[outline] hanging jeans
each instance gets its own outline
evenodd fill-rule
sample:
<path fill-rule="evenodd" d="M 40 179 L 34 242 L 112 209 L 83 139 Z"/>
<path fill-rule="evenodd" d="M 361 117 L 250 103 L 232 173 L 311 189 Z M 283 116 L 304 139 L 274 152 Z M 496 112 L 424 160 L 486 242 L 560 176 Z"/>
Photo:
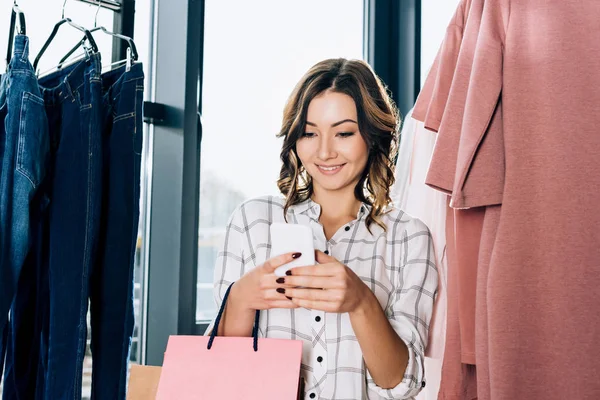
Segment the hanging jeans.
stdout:
<path fill-rule="evenodd" d="M 101 119 L 102 101 L 101 61 L 100 54 L 94 54 L 75 64 L 44 78 L 40 79 L 39 83 L 46 107 L 51 139 L 51 164 L 49 180 L 48 249 L 48 272 L 49 302 L 47 330 L 43 336 L 43 347 L 47 353 L 44 366 L 46 373 L 44 387 L 46 400 L 81 399 L 83 359 L 85 355 L 87 332 L 87 314 L 91 271 L 95 258 L 101 218 L 102 160 Z"/>
<path fill-rule="evenodd" d="M 48 264 L 47 201 L 44 197 L 36 206 L 31 208 L 32 222 L 32 245 L 22 269 L 14 301 L 11 310 L 11 320 L 8 326 L 8 338 L 3 393 L 3 400 L 26 399 L 43 399 L 43 395 L 47 352 L 45 345 L 48 341 L 41 338 L 47 337 L 48 295 Z M 45 181 L 38 187 L 42 193 L 46 193 Z"/>
<path fill-rule="evenodd" d="M 144 82 L 142 64 L 131 65 L 129 72 L 125 67 L 103 74 L 103 123 L 102 127 L 103 149 L 103 168 L 102 213 L 97 262 L 93 269 L 90 300 L 92 335 L 91 345 L 93 358 L 92 399 L 102 400 L 106 399 L 125 400 L 129 355 L 134 327 L 134 261 L 138 232 L 140 189 L 140 169 L 143 134 L 142 127 L 142 113 Z"/>
<path fill-rule="evenodd" d="M 41 186 L 41 191 L 50 197 L 50 205 L 40 204 L 38 224 L 34 226 L 34 245 L 26 260 L 12 311 L 13 317 L 9 336 L 4 399 L 81 399 L 82 366 L 86 348 L 88 297 L 91 305 L 93 369 L 92 399 L 125 399 L 125 393 L 129 354 L 134 324 L 133 293 L 133 268 L 139 216 L 140 168 L 142 144 L 142 128 L 143 72 L 141 64 L 134 64 L 128 72 L 123 68 L 100 76 L 100 55 L 93 55 L 88 59 L 40 80 L 41 94 L 45 102 L 50 130 L 51 159 L 48 175 Z"/>
<path fill-rule="evenodd" d="M 0 83 L 0 183 L 0 334 L 2 338 L 0 342 L 0 356 L 4 355 L 5 350 L 4 345 L 8 332 L 8 315 L 17 287 L 22 267 L 31 246 L 32 223 L 30 209 L 35 209 L 39 199 L 38 187 L 46 173 L 49 145 L 48 125 L 43 101 L 32 66 L 29 62 L 29 39 L 23 35 L 16 35 L 14 43 L 14 53 L 6 73 Z M 0 377 L 3 362 L 0 362 Z"/>

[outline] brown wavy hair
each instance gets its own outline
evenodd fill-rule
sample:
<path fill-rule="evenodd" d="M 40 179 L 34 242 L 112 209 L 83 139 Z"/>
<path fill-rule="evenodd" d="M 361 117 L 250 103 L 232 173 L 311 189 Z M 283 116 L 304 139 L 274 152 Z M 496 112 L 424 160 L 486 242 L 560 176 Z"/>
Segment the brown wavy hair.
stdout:
<path fill-rule="evenodd" d="M 390 188 L 394 182 L 394 168 L 398 150 L 398 133 L 400 125 L 399 113 L 385 85 L 366 62 L 359 60 L 350 60 L 339 58 L 321 61 L 312 67 L 303 77 L 295 87 L 285 106 L 281 130 L 276 136 L 284 138 L 280 157 L 282 161 L 280 176 L 277 182 L 279 189 L 286 199 L 284 214 L 287 221 L 287 211 L 289 207 L 307 200 L 313 193 L 312 179 L 303 166 L 297 154 L 296 143 L 305 130 L 308 106 L 313 99 L 327 90 L 348 95 L 354 100 L 356 106 L 359 130 L 367 145 L 369 153 L 366 167 L 354 190 L 355 198 L 373 207 L 366 219 L 367 229 L 373 221 L 386 230 L 386 226 L 379 217 L 392 202 L 390 195 Z"/>

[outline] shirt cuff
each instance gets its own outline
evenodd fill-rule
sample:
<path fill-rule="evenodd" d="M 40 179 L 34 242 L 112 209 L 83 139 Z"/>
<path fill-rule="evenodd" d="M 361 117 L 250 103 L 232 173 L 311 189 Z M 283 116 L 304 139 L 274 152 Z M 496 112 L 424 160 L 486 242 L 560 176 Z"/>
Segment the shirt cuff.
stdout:
<path fill-rule="evenodd" d="M 412 333 L 396 321 L 392 320 L 390 322 L 395 331 L 397 332 L 408 348 L 409 360 L 402 380 L 396 387 L 389 389 L 382 388 L 376 384 L 367 368 L 367 382 L 369 390 L 374 391 L 380 398 L 388 400 L 395 400 L 412 399 L 425 387 L 424 372 L 424 352 L 419 347 L 416 334 Z M 406 340 L 408 336 L 411 340 Z"/>

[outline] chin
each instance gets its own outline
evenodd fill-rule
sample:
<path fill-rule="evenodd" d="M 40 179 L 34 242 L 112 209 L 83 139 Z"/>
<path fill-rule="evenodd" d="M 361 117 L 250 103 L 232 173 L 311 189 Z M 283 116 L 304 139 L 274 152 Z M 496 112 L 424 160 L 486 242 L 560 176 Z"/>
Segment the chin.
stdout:
<path fill-rule="evenodd" d="M 313 179 L 313 184 L 324 190 L 329 191 L 336 191 L 341 190 L 346 188 L 350 185 L 352 185 L 352 183 L 347 181 L 341 182 L 334 182 L 330 181 L 330 182 L 317 181 Z"/>

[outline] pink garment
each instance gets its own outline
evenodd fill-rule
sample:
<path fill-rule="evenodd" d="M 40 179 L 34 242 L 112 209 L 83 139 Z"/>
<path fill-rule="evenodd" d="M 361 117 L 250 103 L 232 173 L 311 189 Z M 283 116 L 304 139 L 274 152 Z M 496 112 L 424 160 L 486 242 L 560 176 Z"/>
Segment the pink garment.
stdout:
<path fill-rule="evenodd" d="M 509 0 L 487 0 L 485 4 L 472 75 L 482 77 L 478 91 L 469 91 L 468 105 L 479 105 L 473 115 L 491 115 L 502 90 L 503 128 L 506 168 L 502 206 L 487 277 L 487 305 L 490 399 L 600 399 L 600 381 L 597 377 L 600 365 L 596 344 L 600 341 L 600 318 L 595 311 L 600 303 L 600 238 L 598 200 L 600 189 L 600 136 L 597 131 L 600 124 L 600 56 L 600 43 L 598 36 L 600 2 L 566 0 L 550 3 L 546 0 L 515 1 Z"/>
<path fill-rule="evenodd" d="M 435 147 L 426 181 L 427 184 L 450 195 L 453 189 L 457 160 L 457 156 L 465 105 L 473 60 L 479 29 L 484 0 L 472 0 L 465 26 L 463 38 L 457 60 L 452 83 L 446 104 L 445 112 L 440 125 L 438 140 Z"/>
<path fill-rule="evenodd" d="M 461 361 L 466 364 L 476 364 L 475 349 L 475 316 L 477 272 L 479 253 L 479 248 L 485 211 L 484 206 L 465 210 L 452 210 L 455 214 L 454 219 L 455 241 L 457 261 L 458 295 L 461 347 Z"/>
<path fill-rule="evenodd" d="M 478 93 L 480 89 L 478 78 L 471 76 L 471 72 L 484 4 L 484 0 L 474 0 L 469 11 L 452 83 L 426 182 L 433 187 L 452 194 L 451 206 L 455 208 L 467 208 L 497 204 L 501 203 L 504 183 L 504 156 L 502 126 L 502 103 L 496 99 L 496 107 L 491 109 L 491 114 L 472 116 L 466 101 L 468 95 L 471 91 Z M 483 220 L 483 213 L 474 219 L 469 216 L 465 217 L 472 222 L 464 221 L 459 212 L 456 220 L 458 232 L 465 239 L 457 238 L 457 248 L 460 254 L 460 262 L 457 268 L 460 284 L 459 316 L 462 334 L 462 362 L 475 364 L 475 299 L 478 251 L 473 240 L 480 233 Z M 472 121 L 478 118 L 483 122 L 476 131 L 471 129 Z"/>
<path fill-rule="evenodd" d="M 472 0 L 461 0 L 447 28 L 443 42 L 436 58 L 439 62 L 435 79 L 435 84 L 432 92 L 424 122 L 426 128 L 435 132 L 439 130 L 440 124 L 445 111 L 446 104 L 450 90 L 463 37 L 463 31 L 466 23 L 471 1 Z"/>
<path fill-rule="evenodd" d="M 430 102 L 431 96 L 432 96 L 440 61 L 441 47 L 440 48 L 433 63 L 427 75 L 411 114 L 412 118 L 419 121 L 424 122 Z"/>
<path fill-rule="evenodd" d="M 467 364 L 461 362 L 461 341 L 459 317 L 459 300 L 458 279 L 459 275 L 455 269 L 458 264 L 454 231 L 455 221 L 455 214 L 452 209 L 448 207 L 446 228 L 448 267 L 447 280 L 447 326 L 446 341 L 438 400 L 472 400 L 477 398 L 476 375 L 475 366 Z"/>
<path fill-rule="evenodd" d="M 456 167 L 451 173 L 453 182 L 451 207 L 456 208 L 467 208 L 501 204 L 504 190 L 505 164 L 504 146 L 502 128 L 502 100 L 496 97 L 486 97 L 483 92 L 490 76 L 466 71 L 474 69 L 476 45 L 479 46 L 479 30 L 484 0 L 474 0 L 470 19 L 471 24 L 467 28 L 460 57 L 461 64 L 469 65 L 464 71 L 457 69 L 454 91 L 452 97 L 443 129 L 444 136 L 447 140 L 440 143 L 432 161 L 432 168 L 442 164 L 437 161 L 439 156 L 443 162 L 450 158 Z M 461 118 L 454 118 L 454 112 L 461 115 Z M 449 182 L 451 176 L 446 175 Z"/>
<path fill-rule="evenodd" d="M 483 75 L 476 75 L 471 72 L 477 46 L 484 4 L 484 0 L 474 0 L 469 14 L 456 72 L 448 102 L 430 168 L 430 173 L 438 168 L 438 173 L 444 177 L 444 182 L 452 183 L 452 199 L 450 205 L 455 208 L 466 208 L 486 206 L 501 203 L 503 190 L 505 169 L 502 127 L 502 105 L 498 98 L 492 100 L 487 114 L 478 113 L 477 100 L 472 100 L 482 89 Z M 461 358 L 464 363 L 477 364 L 475 346 L 476 341 L 475 330 L 476 300 L 479 248 L 485 212 L 485 208 L 473 209 L 463 212 L 456 210 L 455 225 L 459 281 L 459 315 L 461 334 Z M 448 165 L 455 166 L 454 171 Z"/>
<path fill-rule="evenodd" d="M 468 13 L 462 41 L 457 49 L 459 53 L 448 99 L 444 104 L 444 110 L 435 151 L 430 165 L 427 184 L 452 195 L 452 207 L 465 208 L 501 203 L 504 180 L 504 157 L 502 135 L 502 107 L 499 101 L 494 111 L 489 126 L 485 126 L 479 139 L 477 152 L 474 156 L 463 148 L 469 149 L 470 142 L 462 138 L 462 124 L 465 111 L 467 94 L 470 89 L 478 89 L 470 86 L 471 71 L 483 8 L 483 0 L 474 0 Z M 448 307 L 448 336 L 441 383 L 440 398 L 455 399 L 469 399 L 477 397 L 477 384 L 474 368 L 463 364 L 476 364 L 475 312 L 478 269 L 488 266 L 477 261 L 480 257 L 479 239 L 483 240 L 482 249 L 489 247 L 490 235 L 481 237 L 486 209 L 475 209 L 466 211 L 456 210 L 452 224 L 456 238 L 456 268 L 449 267 L 449 275 L 456 274 L 456 286 L 449 285 L 449 293 L 455 286 L 456 298 L 449 294 Z M 457 325 L 453 322 L 453 300 L 456 305 Z M 424 104 L 427 97 L 422 93 L 419 98 Z M 457 13 L 462 10 L 460 4 Z"/>
<path fill-rule="evenodd" d="M 461 130 L 461 125 L 472 59 L 479 26 L 479 19 L 483 6 L 482 0 L 460 2 L 439 54 L 442 59 L 439 63 L 436 82 L 441 83 L 436 86 L 430 99 L 421 94 L 417 104 L 429 101 L 427 118 L 431 119 L 440 114 L 441 125 L 426 181 L 430 186 L 447 193 L 451 193 L 454 181 L 456 162 Z M 475 218 L 469 213 L 457 213 L 456 220 L 457 227 L 456 246 L 458 265 L 449 268 L 457 274 L 459 328 L 462 333 L 460 350 L 451 348 L 446 351 L 461 351 L 461 358 L 464 363 L 475 364 L 475 296 L 478 247 L 474 245 L 473 239 L 480 233 L 483 219 L 483 214 Z M 445 369 L 457 371 L 455 367 L 449 366 Z M 478 171 L 474 171 L 475 179 L 476 183 Z M 448 77 L 454 77 L 450 85 Z M 470 35 L 463 38 L 463 33 Z M 475 19 L 470 15 L 475 13 Z"/>
<path fill-rule="evenodd" d="M 489 267 L 497 232 L 501 210 L 501 206 L 490 206 L 486 207 L 481 236 L 479 256 L 477 271 L 476 310 L 476 344 L 477 374 L 477 394 L 478 400 L 491 400 L 490 387 L 489 358 L 488 333 L 487 308 L 487 283 Z"/>

